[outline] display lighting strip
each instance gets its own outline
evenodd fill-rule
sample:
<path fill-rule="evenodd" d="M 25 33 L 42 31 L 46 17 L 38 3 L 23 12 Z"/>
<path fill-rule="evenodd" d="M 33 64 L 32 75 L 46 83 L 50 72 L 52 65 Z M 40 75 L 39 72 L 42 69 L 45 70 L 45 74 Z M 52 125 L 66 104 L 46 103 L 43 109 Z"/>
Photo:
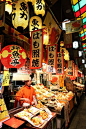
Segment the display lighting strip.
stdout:
<path fill-rule="evenodd" d="M 85 53 L 86 51 L 86 43 L 82 43 L 83 49 Z"/>
<path fill-rule="evenodd" d="M 76 20 L 83 19 L 83 29 L 80 33 L 79 35 L 81 40 L 84 41 L 82 40 L 86 40 L 86 0 L 71 0 L 72 7 L 74 14 L 74 16 L 78 19 Z"/>

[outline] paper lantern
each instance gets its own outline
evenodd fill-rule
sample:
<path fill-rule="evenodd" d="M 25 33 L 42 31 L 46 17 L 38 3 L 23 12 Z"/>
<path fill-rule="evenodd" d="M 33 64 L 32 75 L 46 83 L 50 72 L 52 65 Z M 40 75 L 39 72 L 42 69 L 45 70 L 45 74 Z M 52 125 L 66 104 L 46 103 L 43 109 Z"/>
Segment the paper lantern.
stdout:
<path fill-rule="evenodd" d="M 5 11 L 7 11 L 10 15 L 12 12 L 12 5 L 10 4 L 5 4 Z"/>
<path fill-rule="evenodd" d="M 5 0 L 6 1 L 5 6 L 5 11 L 7 11 L 10 15 L 12 12 L 12 6 L 11 2 L 13 2 L 11 0 L 7 1 L 9 0 Z M 4 1 L 4 0 L 0 0 L 3 1 Z"/>
<path fill-rule="evenodd" d="M 17 28 L 19 26 L 23 27 L 24 30 L 28 25 L 29 17 L 28 13 L 29 14 L 28 6 L 26 1 L 24 0 L 20 0 L 18 1 L 14 3 L 13 3 L 12 7 L 13 5 L 12 18 L 12 23 L 15 28 Z"/>
<path fill-rule="evenodd" d="M 25 50 L 21 47 L 17 45 L 9 45 L 5 47 L 4 47 L 1 52 L 1 61 L 3 65 L 7 68 L 18 68 L 22 67 L 25 63 L 26 59 L 26 54 Z"/>
<path fill-rule="evenodd" d="M 73 48 L 77 49 L 78 47 L 78 41 L 74 41 L 73 44 Z"/>
<path fill-rule="evenodd" d="M 60 45 L 61 47 L 64 46 L 64 41 L 60 41 Z"/>
<path fill-rule="evenodd" d="M 34 11 L 36 15 L 42 14 L 40 15 L 44 16 L 45 14 L 45 4 L 44 0 L 38 0 L 40 1 L 36 0 L 33 0 L 35 1 L 34 4 Z"/>
<path fill-rule="evenodd" d="M 35 30 L 42 29 L 42 19 L 41 18 L 37 16 L 34 16 L 30 18 L 29 29 L 30 27 L 30 32 Z M 31 36 L 31 33 L 30 34 Z"/>

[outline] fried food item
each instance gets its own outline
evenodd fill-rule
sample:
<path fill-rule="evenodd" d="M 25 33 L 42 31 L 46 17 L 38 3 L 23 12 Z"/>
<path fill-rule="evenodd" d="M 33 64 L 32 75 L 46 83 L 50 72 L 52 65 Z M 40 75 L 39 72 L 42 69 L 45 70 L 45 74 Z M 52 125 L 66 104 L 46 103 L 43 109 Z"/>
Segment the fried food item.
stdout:
<path fill-rule="evenodd" d="M 37 125 L 42 124 L 41 119 L 37 117 L 33 117 L 35 118 L 32 118 L 32 123 L 33 121 L 34 125 Z"/>
<path fill-rule="evenodd" d="M 40 111 L 40 116 L 41 116 L 43 120 L 47 118 L 48 118 L 48 114 L 44 111 Z"/>
<path fill-rule="evenodd" d="M 39 100 L 38 103 L 36 107 L 38 108 L 42 108 L 44 106 Z"/>

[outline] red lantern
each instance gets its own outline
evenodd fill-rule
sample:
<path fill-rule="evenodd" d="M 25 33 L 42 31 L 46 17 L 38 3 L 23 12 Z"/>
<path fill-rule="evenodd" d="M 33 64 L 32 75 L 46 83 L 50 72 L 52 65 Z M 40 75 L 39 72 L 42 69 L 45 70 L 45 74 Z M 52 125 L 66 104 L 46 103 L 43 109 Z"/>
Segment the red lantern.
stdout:
<path fill-rule="evenodd" d="M 3 65 L 7 68 L 18 68 L 22 67 L 25 63 L 26 59 L 26 54 L 25 50 L 21 47 L 17 45 L 9 45 L 5 47 L 4 47 L 1 52 L 1 61 Z"/>

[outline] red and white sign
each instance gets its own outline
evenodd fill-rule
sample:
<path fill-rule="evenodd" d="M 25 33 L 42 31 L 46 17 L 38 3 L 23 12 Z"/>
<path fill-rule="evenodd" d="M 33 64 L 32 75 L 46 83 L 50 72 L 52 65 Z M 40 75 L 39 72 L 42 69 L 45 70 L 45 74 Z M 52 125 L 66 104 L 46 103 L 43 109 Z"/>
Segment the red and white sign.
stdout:
<path fill-rule="evenodd" d="M 30 69 L 38 69 L 42 67 L 43 53 L 43 36 L 42 32 L 43 34 L 42 30 L 36 30 L 32 32 L 31 33 L 31 43 L 30 56 Z"/>
<path fill-rule="evenodd" d="M 57 60 L 56 62 L 57 52 L 57 45 L 49 45 L 47 48 L 47 72 L 56 73 L 56 66 Z"/>
<path fill-rule="evenodd" d="M 4 47 L 1 52 L 1 61 L 3 65 L 7 68 L 18 68 L 22 67 L 25 63 L 26 59 L 26 54 L 25 50 L 21 47 L 17 45 L 9 45 L 5 47 Z"/>
<path fill-rule="evenodd" d="M 57 52 L 57 74 L 59 75 L 64 74 L 64 54 L 60 52 Z"/>

